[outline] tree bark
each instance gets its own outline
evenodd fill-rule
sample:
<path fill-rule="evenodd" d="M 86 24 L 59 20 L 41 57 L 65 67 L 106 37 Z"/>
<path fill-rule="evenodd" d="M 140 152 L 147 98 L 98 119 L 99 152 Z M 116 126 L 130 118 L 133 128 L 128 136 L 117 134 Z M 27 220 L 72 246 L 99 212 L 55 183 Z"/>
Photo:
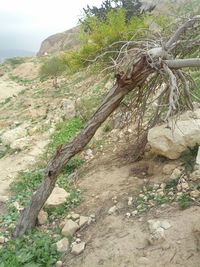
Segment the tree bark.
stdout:
<path fill-rule="evenodd" d="M 119 105 L 125 95 L 138 86 L 142 84 L 153 70 L 146 61 L 146 57 L 143 57 L 134 67 L 130 79 L 123 75 L 117 77 L 116 83 L 110 91 L 105 99 L 97 110 L 93 115 L 86 125 L 84 129 L 70 142 L 63 145 L 58 149 L 53 157 L 48 164 L 45 172 L 44 179 L 41 185 L 38 189 L 36 193 L 33 195 L 29 205 L 24 209 L 20 217 L 13 235 L 13 239 L 23 234 L 27 231 L 35 226 L 38 214 L 41 209 L 50 195 L 55 185 L 57 178 L 59 174 L 70 159 L 82 150 L 88 143 L 92 138 L 97 130 L 101 125 L 108 117 Z"/>

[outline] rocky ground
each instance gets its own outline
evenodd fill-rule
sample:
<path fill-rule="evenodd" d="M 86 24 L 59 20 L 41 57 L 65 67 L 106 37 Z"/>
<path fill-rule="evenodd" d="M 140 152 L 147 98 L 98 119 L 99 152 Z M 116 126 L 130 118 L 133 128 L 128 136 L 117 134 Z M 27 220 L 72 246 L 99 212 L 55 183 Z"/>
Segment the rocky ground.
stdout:
<path fill-rule="evenodd" d="M 186 146 L 187 139 L 191 143 L 192 128 L 196 134 L 200 129 L 198 125 L 199 112 L 187 115 L 182 120 L 185 127 L 189 128 L 185 139 L 180 139 L 180 133 L 176 134 L 178 142 L 168 134 L 162 136 L 164 147 L 159 146 L 170 154 L 176 146 L 171 142 L 175 140 L 177 145 L 174 159 L 167 159 L 154 153 L 148 149 L 143 159 L 134 163 L 124 157 L 124 139 L 131 140 L 133 128 L 123 129 L 117 128 L 120 119 L 114 118 L 112 122 L 113 129 L 108 129 L 107 124 L 98 131 L 94 139 L 82 154 L 85 163 L 81 169 L 72 174 L 73 185 L 77 191 L 81 193 L 82 199 L 80 204 L 49 224 L 47 210 L 42 210 L 38 219 L 40 228 L 45 231 L 49 227 L 58 226 L 62 237 L 56 242 L 57 250 L 64 253 L 55 266 L 91 267 L 100 266 L 110 267 L 157 266 L 175 267 L 180 266 L 189 266 L 196 267 L 200 266 L 199 253 L 200 227 L 200 193 L 199 189 L 200 171 L 198 164 L 197 149 L 192 158 L 187 158 L 187 161 L 180 160 L 181 149 Z M 52 88 L 51 81 L 41 82 L 35 72 L 32 77 L 26 68 L 33 67 L 32 63 L 25 67 L 25 73 L 22 66 L 0 77 L 0 141 L 0 213 L 5 213 L 5 203 L 10 195 L 9 184 L 16 178 L 19 171 L 30 170 L 35 166 L 42 163 L 45 151 L 58 122 L 68 120 L 76 115 L 87 117 L 88 115 L 84 108 L 87 104 L 91 113 L 93 108 L 90 95 L 95 95 L 94 101 L 99 95 L 99 88 L 109 88 L 111 81 L 98 77 L 75 75 L 70 78 L 64 78 L 60 80 L 60 90 Z M 57 185 L 45 206 L 49 208 L 58 206 L 69 197 L 69 193 Z M 194 161 L 194 170 L 186 170 L 186 162 Z M 192 127 L 186 126 L 186 121 L 191 121 L 192 117 L 196 126 Z M 0 243 L 4 244 L 9 240 L 1 233 Z M 158 136 L 152 134 L 154 143 L 158 145 Z M 15 208 L 20 211 L 23 207 L 16 203 Z M 11 75 L 17 75 L 18 79 L 11 80 Z M 199 142 L 194 137 L 193 142 Z M 6 87 L 6 94 L 2 93 Z M 158 151 L 158 146 L 154 151 Z"/>

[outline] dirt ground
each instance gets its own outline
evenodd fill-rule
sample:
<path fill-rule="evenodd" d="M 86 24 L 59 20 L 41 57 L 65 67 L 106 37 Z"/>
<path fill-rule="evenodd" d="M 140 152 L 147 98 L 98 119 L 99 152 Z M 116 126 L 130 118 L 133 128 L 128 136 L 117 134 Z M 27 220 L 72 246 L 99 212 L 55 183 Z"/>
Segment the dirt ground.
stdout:
<path fill-rule="evenodd" d="M 180 266 L 187 267 L 189 266 L 196 267 L 200 266 L 200 257 L 197 245 L 198 237 L 193 232 L 193 224 L 200 221 L 200 207 L 195 206 L 185 210 L 180 210 L 176 203 L 160 208 L 156 208 L 142 215 L 128 218 L 124 215 L 131 210 L 127 205 L 128 196 L 136 196 L 141 188 L 144 179 L 135 177 L 133 171 L 134 164 L 130 164 L 122 167 L 118 165 L 114 166 L 108 164 L 103 166 L 100 165 L 86 174 L 78 181 L 78 187 L 82 190 L 84 199 L 82 203 L 75 211 L 84 215 L 96 214 L 96 222 L 90 225 L 85 229 L 79 232 L 82 240 L 86 242 L 86 248 L 82 254 L 78 256 L 72 256 L 69 252 L 64 259 L 64 267 L 95 267 L 99 266 L 110 267 L 138 267 L 142 266 L 155 267 L 175 267 Z M 170 223 L 171 227 L 164 232 L 166 236 L 165 241 L 155 245 L 150 245 L 147 241 L 150 235 L 147 221 L 151 219 L 161 220 L 166 220 Z M 108 215 L 108 209 L 114 205 L 112 201 L 112 197 L 117 197 L 119 209 L 116 215 Z M 156 173 L 150 178 L 152 182 L 161 182 L 167 178 L 161 175 L 158 168 Z"/>

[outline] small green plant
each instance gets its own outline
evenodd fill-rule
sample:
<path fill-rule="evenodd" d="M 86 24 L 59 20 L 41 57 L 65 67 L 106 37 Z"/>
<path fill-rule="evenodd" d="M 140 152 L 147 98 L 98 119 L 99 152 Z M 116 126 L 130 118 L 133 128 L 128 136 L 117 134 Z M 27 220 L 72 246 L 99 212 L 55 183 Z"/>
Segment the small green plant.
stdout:
<path fill-rule="evenodd" d="M 106 133 L 111 131 L 112 130 L 112 126 L 110 124 L 106 124 L 103 129 L 103 132 Z"/>
<path fill-rule="evenodd" d="M 190 198 L 187 194 L 183 194 L 178 200 L 179 205 L 181 209 L 185 209 L 189 207 L 191 203 L 191 199 Z"/>
<path fill-rule="evenodd" d="M 25 172 L 21 172 L 17 178 L 10 186 L 12 194 L 12 199 L 16 201 L 16 200 L 23 206 L 26 204 L 33 192 L 37 189 L 40 184 L 42 180 L 43 174 L 43 170 L 39 170 L 37 171 Z"/>
<path fill-rule="evenodd" d="M 80 118 L 76 117 L 66 122 L 62 122 L 57 125 L 56 130 L 52 137 L 52 139 L 49 146 L 49 152 L 54 152 L 58 146 L 63 144 L 67 142 L 77 134 L 79 130 L 83 128 L 83 122 Z"/>
<path fill-rule="evenodd" d="M 194 170 L 195 162 L 198 149 L 199 145 L 198 144 L 192 148 L 188 148 L 187 150 L 182 153 L 180 158 L 186 170 L 186 171 L 191 172 Z"/>
<path fill-rule="evenodd" d="M 179 178 L 176 179 L 171 179 L 167 181 L 166 182 L 165 189 L 168 190 L 174 188 L 175 190 L 178 184 Z"/>
<path fill-rule="evenodd" d="M 0 267 L 40 267 L 38 266 L 45 267 L 51 267 L 55 264 L 59 257 L 60 257 L 61 253 L 57 252 L 56 246 L 55 244 L 56 240 L 52 238 L 51 233 L 47 233 L 38 231 L 33 231 L 28 234 L 14 240 L 8 241 L 0 250 Z"/>

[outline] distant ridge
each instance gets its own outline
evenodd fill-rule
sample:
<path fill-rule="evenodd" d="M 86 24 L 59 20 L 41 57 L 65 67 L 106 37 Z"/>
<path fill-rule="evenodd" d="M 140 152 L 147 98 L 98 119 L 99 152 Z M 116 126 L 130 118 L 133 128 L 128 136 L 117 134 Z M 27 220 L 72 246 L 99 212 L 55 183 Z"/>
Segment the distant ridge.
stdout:
<path fill-rule="evenodd" d="M 34 52 L 25 50 L 15 49 L 0 49 L 0 62 L 2 62 L 6 59 L 8 58 L 19 57 L 23 57 L 34 56 L 35 54 Z"/>

